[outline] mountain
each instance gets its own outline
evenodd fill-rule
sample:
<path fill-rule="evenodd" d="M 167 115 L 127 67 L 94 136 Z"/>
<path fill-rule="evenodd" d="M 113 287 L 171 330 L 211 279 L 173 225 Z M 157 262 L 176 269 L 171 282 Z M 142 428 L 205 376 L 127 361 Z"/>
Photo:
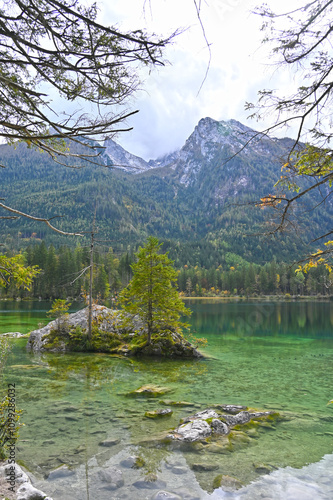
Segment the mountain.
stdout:
<path fill-rule="evenodd" d="M 214 265 L 227 254 L 260 263 L 276 258 L 287 261 L 300 256 L 302 241 L 306 242 L 329 229 L 333 208 L 329 200 L 316 211 L 308 212 L 319 200 L 310 195 L 297 210 L 300 217 L 299 231 L 302 239 L 293 232 L 269 239 L 261 233 L 266 231 L 264 224 L 273 215 L 252 205 L 263 196 L 273 192 L 273 187 L 281 175 L 281 166 L 288 150 L 293 143 L 292 139 L 269 139 L 235 120 L 219 121 L 204 117 L 198 124 L 181 149 L 156 160 L 146 161 L 128 152 L 112 140 L 106 142 L 100 158 L 100 165 L 87 165 L 83 168 L 69 168 L 56 164 L 46 155 L 30 149 L 20 142 L 17 146 L 0 145 L 0 164 L 5 164 L 7 169 L 0 169 L 1 181 L 0 197 L 5 199 L 5 203 L 33 215 L 45 217 L 62 216 L 52 221 L 59 229 L 70 231 L 90 231 L 95 207 L 99 236 L 115 249 L 142 244 L 148 235 L 156 235 L 177 252 L 183 252 L 190 263 L 206 265 L 200 252 L 212 255 Z M 62 237 L 50 231 L 45 225 L 21 219 L 0 221 L 2 240 L 8 248 L 27 245 L 37 237 L 55 245 L 67 244 L 75 245 L 79 239 Z"/>
<path fill-rule="evenodd" d="M 105 149 L 102 157 L 107 165 L 111 165 L 115 167 L 115 168 L 119 168 L 126 172 L 139 174 L 153 167 L 146 162 L 146 161 L 128 152 L 118 144 L 114 141 L 112 139 L 108 139 L 104 144 Z"/>

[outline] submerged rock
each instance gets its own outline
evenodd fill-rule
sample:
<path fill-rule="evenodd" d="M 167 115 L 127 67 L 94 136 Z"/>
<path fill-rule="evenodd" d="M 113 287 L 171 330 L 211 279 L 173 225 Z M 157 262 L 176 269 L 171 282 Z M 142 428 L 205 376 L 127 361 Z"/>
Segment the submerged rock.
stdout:
<path fill-rule="evenodd" d="M 152 498 L 152 500 L 182 500 L 183 497 L 180 496 L 174 493 L 166 491 L 158 491 Z"/>
<path fill-rule="evenodd" d="M 139 480 L 133 483 L 133 486 L 139 489 L 161 489 L 166 487 L 166 482 L 162 480 L 159 480 L 154 474 L 150 474 L 143 480 Z"/>
<path fill-rule="evenodd" d="M 214 489 L 218 488 L 222 488 L 224 491 L 228 492 L 232 492 L 237 490 L 243 487 L 243 484 L 236 478 L 226 475 L 221 475 L 223 474 L 219 475 L 214 479 L 213 486 Z"/>
<path fill-rule="evenodd" d="M 260 463 L 254 463 L 253 465 L 255 469 L 255 471 L 261 474 L 268 474 L 274 470 L 275 470 L 278 468 L 270 464 Z"/>
<path fill-rule="evenodd" d="M 118 469 L 114 467 L 108 467 L 108 468 L 101 470 L 97 473 L 98 479 L 101 483 L 103 489 L 114 490 L 118 489 L 124 485 L 123 472 Z"/>
<path fill-rule="evenodd" d="M 145 417 L 153 419 L 156 419 L 168 416 L 170 416 L 174 413 L 173 412 L 172 410 L 167 408 L 168 409 L 158 409 L 153 411 L 149 411 L 145 412 Z"/>
<path fill-rule="evenodd" d="M 198 463 L 193 463 L 191 467 L 194 471 L 203 472 L 207 472 L 211 471 L 216 470 L 219 468 L 219 465 L 214 464 Z"/>
<path fill-rule="evenodd" d="M 105 440 L 99 443 L 100 446 L 109 447 L 115 446 L 116 445 L 120 443 L 120 439 L 107 439 L 109 440 Z"/>
<path fill-rule="evenodd" d="M 152 384 L 147 384 L 127 394 L 127 396 L 132 397 L 136 397 L 155 398 L 163 395 L 171 391 L 171 389 L 166 387 L 162 387 Z"/>
<path fill-rule="evenodd" d="M 142 457 L 138 456 L 130 456 L 125 459 L 123 459 L 120 463 L 121 466 L 127 468 L 131 468 L 138 469 L 144 467 L 145 463 L 144 459 Z"/>
<path fill-rule="evenodd" d="M 195 403 L 188 402 L 184 401 L 163 400 L 161 400 L 160 399 L 159 404 L 162 404 L 166 406 L 170 406 L 185 407 L 192 407 L 196 406 Z"/>

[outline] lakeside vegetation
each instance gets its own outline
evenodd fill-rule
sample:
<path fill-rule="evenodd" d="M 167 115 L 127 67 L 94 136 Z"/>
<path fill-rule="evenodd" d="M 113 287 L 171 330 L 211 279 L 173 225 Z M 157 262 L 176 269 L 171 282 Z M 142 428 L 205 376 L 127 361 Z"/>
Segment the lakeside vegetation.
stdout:
<path fill-rule="evenodd" d="M 323 265 L 311 269 L 306 273 L 295 271 L 298 266 L 274 260 L 262 265 L 247 262 L 235 254 L 208 255 L 196 264 L 194 252 L 189 260 L 185 254 L 177 255 L 177 248 L 169 243 L 162 246 L 163 252 L 167 249 L 177 271 L 176 283 L 182 297 L 231 297 L 236 296 L 253 297 L 270 295 L 275 296 L 328 296 L 332 294 L 333 281 L 332 274 Z M 47 246 L 43 242 L 30 246 L 22 253 L 26 266 L 38 266 L 40 273 L 36 275 L 29 290 L 17 288 L 13 283 L 9 283 L 1 289 L 1 298 L 41 299 L 50 300 L 57 298 L 81 298 L 89 287 L 89 273 L 84 271 L 90 264 L 90 248 L 78 246 L 74 249 L 64 246 L 56 249 L 53 245 Z M 97 248 L 94 252 L 93 295 L 101 300 L 116 299 L 123 288 L 125 288 L 133 277 L 132 266 L 135 261 L 136 247 L 128 246 L 125 252 L 115 253 L 111 247 L 106 251 Z"/>

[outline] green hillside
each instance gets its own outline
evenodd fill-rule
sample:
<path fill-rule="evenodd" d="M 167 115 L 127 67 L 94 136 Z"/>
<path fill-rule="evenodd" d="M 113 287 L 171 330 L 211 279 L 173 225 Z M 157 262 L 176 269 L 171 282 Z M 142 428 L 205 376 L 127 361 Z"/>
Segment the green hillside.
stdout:
<path fill-rule="evenodd" d="M 241 141 L 237 135 L 232 136 L 234 124 L 206 119 L 201 121 L 173 162 L 161 168 L 156 167 L 135 175 L 100 165 L 87 165 L 82 168 L 70 168 L 56 164 L 49 156 L 27 148 L 24 144 L 0 146 L 0 162 L 7 167 L 0 170 L 1 182 L 1 197 L 6 204 L 25 212 L 45 218 L 62 216 L 52 221 L 60 230 L 90 232 L 95 207 L 98 236 L 116 251 L 143 243 L 148 235 L 153 235 L 164 241 L 172 241 L 172 247 L 182 255 L 187 252 L 190 265 L 209 265 L 204 262 L 214 254 L 214 262 L 227 253 L 236 254 L 247 261 L 261 264 L 275 259 L 288 262 L 299 257 L 310 249 L 303 245 L 329 228 L 332 212 L 331 205 L 322 205 L 319 213 L 308 210 L 318 202 L 315 198 L 306 200 L 307 206 L 299 207 L 297 211 L 300 220 L 299 235 L 293 232 L 270 238 L 263 234 L 267 229 L 266 222 L 272 217 L 269 212 L 248 204 L 273 191 L 273 186 L 280 176 L 281 159 L 291 141 L 287 139 L 263 142 L 252 145 L 229 161 Z M 1 220 L 1 238 L 5 249 L 23 248 L 35 240 L 43 240 L 47 244 L 76 246 L 79 240 L 82 246 L 89 240 L 89 233 L 82 238 L 61 236 L 48 229 L 46 225 L 20 218 L 16 220 Z M 203 257 L 192 248 L 205 249 Z M 7 215 L 3 209 L 0 215 Z"/>

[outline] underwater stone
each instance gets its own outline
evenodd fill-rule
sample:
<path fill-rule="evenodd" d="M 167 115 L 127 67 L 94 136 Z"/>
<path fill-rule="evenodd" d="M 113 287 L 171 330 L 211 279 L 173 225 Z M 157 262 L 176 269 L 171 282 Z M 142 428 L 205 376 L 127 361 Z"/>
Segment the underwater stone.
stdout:
<path fill-rule="evenodd" d="M 178 475 L 182 475 L 187 473 L 187 469 L 183 467 L 175 466 L 174 465 L 171 469 L 171 472 L 174 474 Z"/>
<path fill-rule="evenodd" d="M 52 480 L 62 478 L 68 477 L 74 475 L 75 473 L 74 471 L 69 469 L 68 467 L 69 466 L 63 465 L 53 470 L 48 474 L 47 478 L 48 480 Z"/>
<path fill-rule="evenodd" d="M 67 406 L 69 407 L 64 407 L 63 410 L 65 412 L 75 412 L 79 411 L 79 408 L 78 408 L 74 406 Z"/>
<path fill-rule="evenodd" d="M 174 413 L 173 412 L 171 409 L 167 408 L 168 409 L 158 409 L 153 411 L 149 411 L 145 412 L 145 417 L 153 419 L 160 418 L 168 416 L 170 416 Z"/>
<path fill-rule="evenodd" d="M 268 474 L 274 470 L 278 469 L 276 467 L 269 464 L 259 463 L 254 463 L 253 465 L 255 469 L 256 472 L 263 474 Z"/>
<path fill-rule="evenodd" d="M 160 404 L 167 406 L 171 406 L 188 407 L 195 407 L 195 404 L 190 402 L 182 401 L 163 400 L 160 400 L 159 403 Z"/>
<path fill-rule="evenodd" d="M 166 487 L 166 485 L 165 481 L 159 480 L 157 479 L 153 481 L 148 479 L 149 480 L 139 480 L 133 483 L 133 486 L 139 489 L 161 489 Z"/>
<path fill-rule="evenodd" d="M 98 476 L 99 480 L 103 483 L 107 483 L 107 484 L 106 488 L 109 489 L 114 490 L 119 488 L 123 486 L 124 485 L 123 474 L 120 470 L 114 467 L 109 467 L 109 468 L 102 470 L 98 471 Z M 102 486 L 105 487 L 105 485 Z"/>
<path fill-rule="evenodd" d="M 214 443 L 209 444 L 205 447 L 205 451 L 209 452 L 207 453 L 225 454 L 230 452 L 231 450 L 232 452 L 232 446 L 230 442 L 228 441 L 222 444 Z"/>
<path fill-rule="evenodd" d="M 145 465 L 145 461 L 141 457 L 137 456 L 130 456 L 120 462 L 120 465 L 126 468 L 135 468 L 135 469 L 143 467 Z"/>
<path fill-rule="evenodd" d="M 109 447 L 111 447 L 120 443 L 120 439 L 112 439 L 108 440 L 105 440 L 99 443 L 100 446 Z"/>
<path fill-rule="evenodd" d="M 182 497 L 174 493 L 166 491 L 158 491 L 152 498 L 152 500 L 182 500 Z"/>
<path fill-rule="evenodd" d="M 79 421 L 79 417 L 72 415 L 67 415 L 69 416 L 65 416 L 65 419 L 69 421 Z"/>
<path fill-rule="evenodd" d="M 213 486 L 214 489 L 218 488 L 222 488 L 224 491 L 228 492 L 232 492 L 237 490 L 243 487 L 243 484 L 236 478 L 226 475 L 219 475 L 214 479 Z"/>
<path fill-rule="evenodd" d="M 215 464 L 196 463 L 191 464 L 191 468 L 195 471 L 202 472 L 206 472 L 216 470 L 220 467 L 219 466 Z"/>
<path fill-rule="evenodd" d="M 161 396 L 168 392 L 172 389 L 165 387 L 161 387 L 156 385 L 150 384 L 141 387 L 127 394 L 128 396 L 137 397 L 155 398 L 159 396 Z"/>

